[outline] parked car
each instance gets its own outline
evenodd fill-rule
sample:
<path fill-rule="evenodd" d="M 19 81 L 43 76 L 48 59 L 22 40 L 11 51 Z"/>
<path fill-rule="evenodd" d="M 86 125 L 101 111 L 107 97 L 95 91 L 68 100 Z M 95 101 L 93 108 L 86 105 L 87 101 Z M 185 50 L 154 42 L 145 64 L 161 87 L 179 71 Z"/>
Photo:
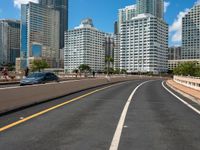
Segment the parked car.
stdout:
<path fill-rule="evenodd" d="M 25 78 L 20 81 L 20 86 L 29 85 L 38 84 L 42 84 L 50 82 L 59 82 L 59 78 L 53 73 L 49 72 L 37 72 L 33 73 L 29 75 Z"/>

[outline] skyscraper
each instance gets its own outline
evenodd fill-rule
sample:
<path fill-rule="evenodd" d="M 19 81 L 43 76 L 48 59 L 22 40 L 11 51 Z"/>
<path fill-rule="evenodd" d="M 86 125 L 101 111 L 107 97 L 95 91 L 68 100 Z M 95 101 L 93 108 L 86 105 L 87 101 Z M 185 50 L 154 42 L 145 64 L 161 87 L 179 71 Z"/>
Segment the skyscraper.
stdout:
<path fill-rule="evenodd" d="M 60 41 L 59 45 L 60 49 L 64 48 L 64 33 L 67 29 L 68 31 L 68 0 L 39 0 L 39 4 L 44 6 L 47 7 L 57 10 L 60 12 L 60 34 L 59 43 Z"/>
<path fill-rule="evenodd" d="M 124 7 L 126 8 L 120 9 L 119 8 L 118 15 L 118 31 L 120 34 L 120 28 L 122 23 L 129 20 L 137 15 L 136 10 L 136 5 L 132 5 L 128 6 Z"/>
<path fill-rule="evenodd" d="M 71 72 L 75 69 L 79 69 L 77 68 L 82 64 L 86 64 L 90 66 L 93 71 L 103 71 L 105 67 L 105 37 L 105 33 L 100 31 L 94 27 L 91 19 L 84 19 L 81 23 L 81 25 L 72 30 L 67 31 L 65 35 L 65 49 L 64 53 L 65 55 L 64 62 L 65 60 L 64 65 L 65 71 L 70 72 Z"/>
<path fill-rule="evenodd" d="M 200 5 L 195 5 L 188 13 L 184 18 L 183 16 L 182 25 L 182 59 L 200 59 Z"/>
<path fill-rule="evenodd" d="M 0 20 L 0 66 L 3 64 L 9 64 L 7 63 L 15 64 L 15 59 L 20 56 L 20 21 L 16 20 Z"/>
<path fill-rule="evenodd" d="M 154 72 L 152 73 L 166 72 L 167 70 L 168 44 L 168 26 L 163 20 L 156 17 L 150 14 L 141 14 L 136 17 L 122 24 L 121 30 L 120 45 L 120 69 L 124 69 L 128 71 L 129 73 L 136 72 Z"/>
<path fill-rule="evenodd" d="M 51 68 L 52 67 L 56 67 L 56 63 L 58 59 L 59 53 L 59 12 L 50 8 L 41 6 L 41 5 L 30 2 L 27 4 L 23 4 L 21 8 L 21 49 L 20 53 L 21 63 L 21 68 L 23 69 L 28 66 L 29 66 L 28 58 L 31 57 L 41 57 L 47 60 Z"/>
<path fill-rule="evenodd" d="M 134 16 L 130 18 L 124 18 L 123 15 L 119 15 L 119 20 L 123 20 L 121 22 L 119 36 L 120 34 L 120 51 L 119 53 L 115 47 L 115 58 L 119 58 L 119 61 L 115 60 L 116 63 L 119 62 L 120 69 L 125 69 L 128 73 L 141 72 L 150 72 L 154 73 L 165 72 L 167 71 L 168 45 L 168 26 L 165 22 L 163 17 L 163 13 L 164 5 L 163 0 L 137 0 L 137 4 L 132 6 L 136 11 Z"/>
<path fill-rule="evenodd" d="M 137 14 L 140 14 L 149 13 L 159 18 L 163 18 L 164 16 L 164 0 L 137 0 Z"/>

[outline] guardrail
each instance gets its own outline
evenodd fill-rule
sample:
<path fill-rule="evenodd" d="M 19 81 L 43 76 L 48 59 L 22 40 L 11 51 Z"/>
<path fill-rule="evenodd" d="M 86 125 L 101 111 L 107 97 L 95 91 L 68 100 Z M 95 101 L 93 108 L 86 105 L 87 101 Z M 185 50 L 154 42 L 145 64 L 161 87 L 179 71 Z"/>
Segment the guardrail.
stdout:
<path fill-rule="evenodd" d="M 190 88 L 197 90 L 199 90 L 200 92 L 200 78 L 193 77 L 189 76 L 174 76 L 173 80 L 178 83 Z"/>

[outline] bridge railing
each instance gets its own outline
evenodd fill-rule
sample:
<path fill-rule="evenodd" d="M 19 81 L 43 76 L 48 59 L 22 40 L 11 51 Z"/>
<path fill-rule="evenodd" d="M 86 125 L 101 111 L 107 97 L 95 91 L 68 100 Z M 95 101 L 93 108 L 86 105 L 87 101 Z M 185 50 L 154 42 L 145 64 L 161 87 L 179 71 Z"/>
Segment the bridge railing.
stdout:
<path fill-rule="evenodd" d="M 174 76 L 173 80 L 178 83 L 190 88 L 197 90 L 199 90 L 200 92 L 200 78 L 193 77 L 189 76 Z"/>

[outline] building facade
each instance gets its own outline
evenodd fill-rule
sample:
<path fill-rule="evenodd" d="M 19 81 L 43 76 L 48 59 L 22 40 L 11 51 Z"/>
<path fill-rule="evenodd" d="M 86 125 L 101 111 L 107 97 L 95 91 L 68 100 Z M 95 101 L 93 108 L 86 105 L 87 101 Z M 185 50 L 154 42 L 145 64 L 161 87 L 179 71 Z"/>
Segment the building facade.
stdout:
<path fill-rule="evenodd" d="M 16 20 L 0 20 L 0 66 L 8 64 L 15 64 L 15 59 L 20 56 L 20 21 Z"/>
<path fill-rule="evenodd" d="M 59 24 L 60 32 L 59 43 L 59 47 L 60 49 L 64 48 L 64 32 L 68 30 L 68 0 L 39 0 L 39 4 L 43 6 L 51 8 L 56 10 L 59 11 L 60 15 L 60 19 L 58 20 L 60 20 Z"/>
<path fill-rule="evenodd" d="M 164 14 L 164 0 L 137 0 L 137 14 L 143 14 L 148 13 L 153 15 L 159 18 L 162 18 L 163 20 Z"/>
<path fill-rule="evenodd" d="M 27 4 L 23 4 L 21 8 L 21 49 L 20 53 L 21 65 L 21 69 L 23 69 L 29 66 L 29 57 L 40 57 L 46 60 L 48 63 L 50 67 L 57 67 L 58 60 L 59 56 L 59 24 L 59 12 L 50 8 L 41 6 L 41 5 L 30 2 Z"/>
<path fill-rule="evenodd" d="M 182 23 L 182 59 L 200 59 L 200 5 L 195 5 L 183 18 Z"/>
<path fill-rule="evenodd" d="M 168 60 L 177 60 L 181 59 L 181 47 L 180 46 L 178 47 L 169 47 L 168 50 Z"/>
<path fill-rule="evenodd" d="M 114 69 L 119 69 L 120 67 L 120 34 L 115 34 L 114 37 Z"/>
<path fill-rule="evenodd" d="M 128 6 L 124 7 L 126 8 L 120 9 L 119 8 L 118 15 L 118 32 L 120 32 L 120 30 L 121 24 L 131 19 L 137 15 L 136 6 L 137 5 L 132 5 Z"/>
<path fill-rule="evenodd" d="M 92 70 L 96 72 L 103 71 L 105 67 L 105 33 L 98 30 L 94 27 L 91 19 L 86 19 L 82 21 L 80 26 L 76 28 L 65 33 L 65 43 L 64 56 L 65 54 L 64 61 L 64 68 L 66 72 L 73 72 L 73 70 L 78 69 L 78 68 L 81 64 L 85 64 L 89 65 Z"/>
<path fill-rule="evenodd" d="M 127 72 L 131 73 L 138 72 L 151 72 L 156 73 L 163 72 L 167 72 L 168 49 L 168 25 L 161 19 L 154 16 L 150 14 L 140 14 L 130 20 L 123 23 L 121 27 L 120 44 L 120 69 L 124 69 L 128 71 Z"/>

